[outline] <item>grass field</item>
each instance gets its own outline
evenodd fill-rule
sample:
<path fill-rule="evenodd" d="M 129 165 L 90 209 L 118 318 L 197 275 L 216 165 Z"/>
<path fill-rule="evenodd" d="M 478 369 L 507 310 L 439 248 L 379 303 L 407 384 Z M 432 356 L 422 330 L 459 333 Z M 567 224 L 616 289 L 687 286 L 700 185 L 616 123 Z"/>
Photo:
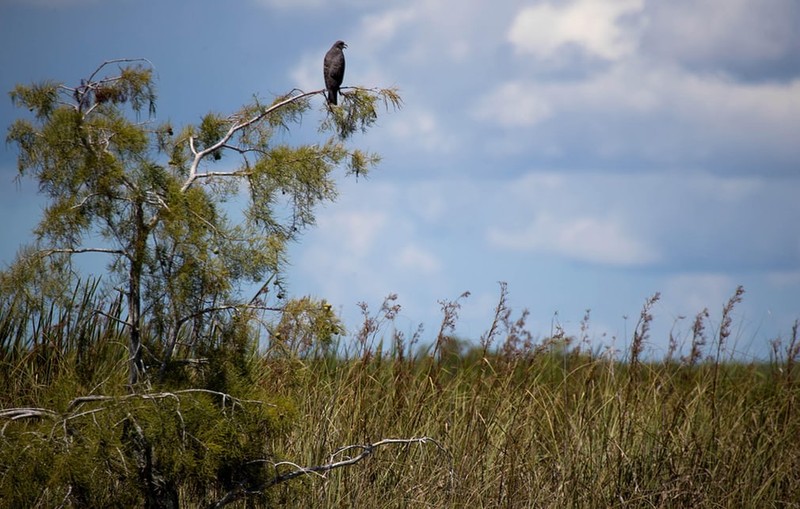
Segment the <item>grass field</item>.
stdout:
<path fill-rule="evenodd" d="M 578 339 L 557 335 L 535 343 L 524 327 L 524 315 L 514 322 L 501 300 L 494 325 L 468 348 L 448 335 L 456 318 L 457 304 L 446 308 L 442 327 L 427 349 L 419 347 L 427 338 L 403 336 L 391 327 L 397 309 L 390 298 L 373 316 L 365 309 L 364 326 L 336 348 L 298 353 L 286 348 L 236 348 L 223 341 L 205 352 L 204 363 L 180 368 L 170 380 L 131 392 L 126 386 L 126 353 L 121 326 L 113 317 L 120 304 L 89 302 L 89 292 L 77 295 L 71 311 L 19 309 L 6 302 L 1 317 L 0 505 L 7 507 L 77 507 L 81 506 L 212 507 L 406 507 L 800 507 L 800 346 L 796 327 L 775 345 L 772 360 L 756 363 L 723 362 L 733 309 L 741 297 L 739 292 L 726 304 L 719 329 L 707 331 L 704 312 L 693 323 L 691 348 L 655 362 L 641 359 L 656 296 L 644 305 L 628 351 L 616 357 L 588 350 Z"/>

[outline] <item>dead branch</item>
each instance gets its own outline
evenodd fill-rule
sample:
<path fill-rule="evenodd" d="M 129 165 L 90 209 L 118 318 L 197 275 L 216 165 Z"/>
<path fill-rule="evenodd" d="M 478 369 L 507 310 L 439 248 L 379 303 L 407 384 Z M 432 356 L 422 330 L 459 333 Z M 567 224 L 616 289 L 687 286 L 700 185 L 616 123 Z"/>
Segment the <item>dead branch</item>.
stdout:
<path fill-rule="evenodd" d="M 153 70 L 155 67 L 151 61 L 146 58 L 140 57 L 138 58 L 123 58 L 107 60 L 98 66 L 93 73 L 89 76 L 88 81 L 93 82 L 95 76 L 105 67 L 112 64 L 117 63 L 125 63 L 142 62 L 146 62 Z"/>
<path fill-rule="evenodd" d="M 28 419 L 32 418 L 41 419 L 45 418 L 57 420 L 58 415 L 57 413 L 47 409 L 39 408 L 12 408 L 10 409 L 4 409 L 0 410 L 0 419 L 8 419 L 8 421 L 0 430 L 0 437 L 4 436 L 6 428 L 11 422 L 21 419 Z"/>
<path fill-rule="evenodd" d="M 410 445 L 415 443 L 422 444 L 432 443 L 441 451 L 446 453 L 450 457 L 449 452 L 435 439 L 428 437 L 414 437 L 410 438 L 394 438 L 384 439 L 370 444 L 362 445 L 358 444 L 345 446 L 338 449 L 331 454 L 327 463 L 308 467 L 302 467 L 290 462 L 280 462 L 271 464 L 276 471 L 276 475 L 267 482 L 252 488 L 241 485 L 227 493 L 221 498 L 210 505 L 208 509 L 218 509 L 249 495 L 258 495 L 263 494 L 264 490 L 276 485 L 304 475 L 317 474 L 324 477 L 324 473 L 332 470 L 356 464 L 369 456 L 378 448 L 385 445 L 394 444 Z M 295 469 L 281 474 L 277 472 L 278 466 L 290 465 L 296 467 Z M 335 460 L 339 456 L 354 450 L 361 451 L 354 456 L 345 456 L 341 459 Z"/>
<path fill-rule="evenodd" d="M 231 401 L 231 407 L 237 406 L 242 407 L 244 403 L 261 404 L 259 405 L 276 406 L 259 400 L 251 400 L 235 398 L 229 394 L 213 390 L 194 388 L 196 389 L 185 389 L 172 392 L 130 394 L 122 396 L 89 395 L 76 398 L 71 401 L 68 406 L 68 411 L 72 411 L 80 405 L 91 402 L 102 401 L 123 401 L 131 399 L 139 399 L 150 400 L 170 398 L 180 401 L 179 395 L 193 393 L 202 393 L 214 395 L 221 397 L 223 410 L 225 409 L 227 400 Z"/>
<path fill-rule="evenodd" d="M 27 418 L 56 418 L 58 414 L 50 410 L 42 408 L 14 408 L 8 409 L 0 410 L 0 418 L 15 420 Z"/>
<path fill-rule="evenodd" d="M 0 419 L 8 420 L 0 429 L 0 437 L 4 436 L 6 428 L 13 422 L 22 419 L 49 419 L 55 422 L 53 430 L 60 426 L 65 427 L 68 421 L 106 410 L 108 407 L 100 407 L 87 410 L 79 410 L 81 405 L 94 402 L 111 402 L 118 403 L 132 399 L 153 400 L 171 398 L 175 400 L 180 408 L 180 396 L 185 394 L 200 393 L 208 394 L 220 397 L 223 413 L 228 408 L 233 411 L 236 407 L 243 408 L 245 404 L 255 404 L 276 407 L 276 405 L 257 400 L 243 399 L 237 398 L 225 393 L 207 389 L 194 388 L 168 392 L 131 394 L 120 396 L 94 395 L 81 396 L 71 400 L 63 414 L 49 409 L 27 407 L 0 409 Z M 178 410 L 179 419 L 183 420 Z"/>
<path fill-rule="evenodd" d="M 94 253 L 100 253 L 122 255 L 126 255 L 125 251 L 119 249 L 103 248 L 54 248 L 40 251 L 41 256 L 49 256 L 55 254 L 71 254 Z"/>

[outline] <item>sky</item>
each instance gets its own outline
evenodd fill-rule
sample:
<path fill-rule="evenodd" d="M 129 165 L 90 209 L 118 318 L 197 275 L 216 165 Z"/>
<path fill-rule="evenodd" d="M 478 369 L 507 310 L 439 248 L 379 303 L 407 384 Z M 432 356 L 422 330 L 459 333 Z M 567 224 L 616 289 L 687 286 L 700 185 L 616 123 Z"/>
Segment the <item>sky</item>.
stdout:
<path fill-rule="evenodd" d="M 798 0 L 501 0 L 490 2 L 451 0 L 368 1 L 364 0 L 192 0 L 0 0 L 0 90 L 47 79 L 75 84 L 107 59 L 145 57 L 153 63 L 157 75 L 158 119 L 178 125 L 197 121 L 208 111 L 232 112 L 256 95 L 266 99 L 293 89 L 322 89 L 322 56 L 336 39 L 347 41 L 345 86 L 398 87 L 404 108 L 383 113 L 377 125 L 353 144 L 382 155 L 382 163 L 367 179 L 339 176 L 340 198 L 318 210 L 317 223 L 290 251 L 289 294 L 325 298 L 335 306 L 351 332 L 359 327 L 359 301 L 377 311 L 384 297 L 395 292 L 402 309 L 395 326 L 408 335 L 424 324 L 423 341 L 431 341 L 440 327 L 441 302 L 462 298 L 456 335 L 474 341 L 489 328 L 503 280 L 515 317 L 529 309 L 528 327 L 536 338 L 545 338 L 558 326 L 577 337 L 585 313 L 590 310 L 588 337 L 594 348 L 625 351 L 646 298 L 660 291 L 646 352 L 657 357 L 666 351 L 670 329 L 680 344 L 688 341 L 693 317 L 708 307 L 710 332 L 719 327 L 722 306 L 742 284 L 745 300 L 736 309 L 727 351 L 741 358 L 768 358 L 771 339 L 787 340 L 800 313 L 800 8 Z M 39 218 L 43 206 L 32 181 L 16 182 L 16 148 L 5 143 L 0 150 L 0 264 L 9 264 Z M 5 95 L 0 100 L 0 128 L 22 115 Z M 320 99 L 309 126 L 324 112 Z"/>

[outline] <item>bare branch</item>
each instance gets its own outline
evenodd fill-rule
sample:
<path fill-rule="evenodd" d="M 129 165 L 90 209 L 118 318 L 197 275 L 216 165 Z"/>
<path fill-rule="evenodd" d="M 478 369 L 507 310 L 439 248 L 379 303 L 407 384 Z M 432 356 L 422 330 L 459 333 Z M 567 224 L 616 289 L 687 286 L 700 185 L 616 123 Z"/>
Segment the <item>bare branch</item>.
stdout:
<path fill-rule="evenodd" d="M 197 311 L 178 320 L 178 326 L 182 325 L 188 321 L 198 317 L 204 314 L 220 311 L 258 310 L 267 311 L 280 311 L 282 309 L 252 304 L 252 300 L 250 304 L 226 304 L 204 308 Z"/>
<path fill-rule="evenodd" d="M 293 463 L 284 461 L 272 464 L 275 469 L 283 465 L 291 465 L 297 468 L 283 474 L 276 474 L 274 478 L 254 488 L 248 488 L 241 485 L 225 494 L 222 498 L 211 504 L 208 508 L 215 509 L 223 507 L 243 497 L 250 495 L 262 494 L 264 490 L 276 485 L 304 475 L 313 474 L 320 475 L 329 471 L 358 463 L 373 453 L 375 449 L 384 445 L 395 444 L 409 445 L 414 443 L 423 444 L 431 443 L 449 456 L 449 452 L 435 439 L 427 437 L 411 438 L 394 438 L 384 439 L 374 443 L 363 445 L 350 445 L 339 448 L 331 454 L 328 464 L 307 467 L 300 467 Z M 361 450 L 359 454 L 338 461 L 334 461 L 335 456 L 354 449 Z"/>
<path fill-rule="evenodd" d="M 153 201 L 148 200 L 148 203 L 155 204 L 153 205 L 157 204 L 161 206 L 168 211 L 170 211 L 169 207 L 162 197 L 157 193 L 152 191 L 148 191 L 147 194 L 149 196 L 153 196 L 155 200 Z"/>
<path fill-rule="evenodd" d="M 61 253 L 70 254 L 95 253 L 115 254 L 124 256 L 126 254 L 124 250 L 107 248 L 55 248 L 53 249 L 39 251 L 42 256 L 48 256 Z"/>
<path fill-rule="evenodd" d="M 91 193 L 87 195 L 86 195 L 79 203 L 71 207 L 72 210 L 81 208 L 85 205 L 87 201 L 96 196 L 100 196 L 100 193 Z"/>
<path fill-rule="evenodd" d="M 241 399 L 222 392 L 199 388 L 197 389 L 186 389 L 170 392 L 131 394 L 120 396 L 90 395 L 78 397 L 70 401 L 65 414 L 61 414 L 55 411 L 43 408 L 21 407 L 0 410 L 0 418 L 9 420 L 0 430 L 0 436 L 4 435 L 6 427 L 12 422 L 21 419 L 41 419 L 45 418 L 57 421 L 55 426 L 64 425 L 67 421 L 88 415 L 92 415 L 106 409 L 106 407 L 78 411 L 79 407 L 85 403 L 98 402 L 121 402 L 133 399 L 154 400 L 170 398 L 180 402 L 180 395 L 197 393 L 210 394 L 221 398 L 222 409 L 224 412 L 230 400 L 230 408 L 233 409 L 237 406 L 243 408 L 245 404 L 265 405 L 275 407 L 276 405 L 264 402 L 260 400 Z"/>
<path fill-rule="evenodd" d="M 289 104 L 293 103 L 310 96 L 323 93 L 325 91 L 321 89 L 310 92 L 301 92 L 275 104 L 267 108 L 248 120 L 232 125 L 224 136 L 214 144 L 200 151 L 196 151 L 193 142 L 193 138 L 190 138 L 190 147 L 194 156 L 190 169 L 189 176 L 180 191 L 184 192 L 193 184 L 195 180 L 206 174 L 198 174 L 198 168 L 200 163 L 205 157 L 219 149 L 225 147 L 233 136 L 239 131 L 261 120 L 274 111 Z M 235 175 L 235 173 L 227 173 L 226 175 Z"/>
<path fill-rule="evenodd" d="M 262 155 L 266 155 L 268 152 L 262 149 L 256 148 L 242 148 L 239 146 L 237 146 L 226 144 L 221 148 L 226 148 L 234 151 L 239 153 L 243 155 L 248 153 L 255 152 Z"/>
<path fill-rule="evenodd" d="M 240 177 L 249 176 L 253 173 L 249 171 L 234 171 L 232 172 L 209 172 L 199 173 L 195 175 L 195 179 L 200 179 L 216 177 Z"/>
<path fill-rule="evenodd" d="M 171 362 L 178 364 L 192 366 L 197 366 L 208 365 L 210 362 L 208 358 L 187 358 L 185 359 L 176 359 Z"/>
<path fill-rule="evenodd" d="M 117 63 L 147 62 L 151 68 L 155 69 L 155 67 L 151 61 L 146 58 L 141 57 L 139 58 L 124 58 L 107 60 L 100 64 L 97 68 L 89 77 L 87 81 L 89 82 L 93 82 L 96 75 L 105 67 L 112 64 Z"/>
<path fill-rule="evenodd" d="M 16 408 L 0 410 L 0 418 L 15 420 L 26 418 L 57 418 L 57 412 L 42 408 L 25 408 Z"/>
<path fill-rule="evenodd" d="M 120 396 L 89 395 L 76 398 L 70 401 L 67 410 L 70 411 L 85 403 L 100 401 L 125 401 L 131 399 L 141 399 L 150 400 L 170 398 L 180 400 L 179 395 L 195 393 L 202 393 L 214 395 L 221 397 L 224 410 L 227 401 L 230 400 L 233 406 L 237 405 L 241 407 L 245 403 L 249 403 L 272 406 L 274 405 L 258 400 L 251 400 L 236 398 L 226 393 L 205 389 L 184 389 L 170 392 L 131 394 Z"/>
<path fill-rule="evenodd" d="M 21 419 L 29 419 L 34 418 L 39 419 L 46 418 L 55 420 L 58 416 L 57 412 L 42 408 L 12 408 L 10 409 L 0 410 L 0 419 L 8 419 L 8 421 L 0 430 L 0 437 L 4 437 L 7 426 L 12 422 Z"/>

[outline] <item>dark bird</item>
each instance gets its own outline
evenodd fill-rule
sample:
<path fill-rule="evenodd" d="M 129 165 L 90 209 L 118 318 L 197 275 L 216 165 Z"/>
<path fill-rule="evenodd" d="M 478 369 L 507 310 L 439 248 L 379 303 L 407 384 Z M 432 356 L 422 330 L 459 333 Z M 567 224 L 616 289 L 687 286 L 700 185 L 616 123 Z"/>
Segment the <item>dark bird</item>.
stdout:
<path fill-rule="evenodd" d="M 325 84 L 327 91 L 327 100 L 329 104 L 338 105 L 338 95 L 340 87 L 343 81 L 345 70 L 345 59 L 343 49 L 348 46 L 340 40 L 335 42 L 325 56 L 323 68 Z"/>

